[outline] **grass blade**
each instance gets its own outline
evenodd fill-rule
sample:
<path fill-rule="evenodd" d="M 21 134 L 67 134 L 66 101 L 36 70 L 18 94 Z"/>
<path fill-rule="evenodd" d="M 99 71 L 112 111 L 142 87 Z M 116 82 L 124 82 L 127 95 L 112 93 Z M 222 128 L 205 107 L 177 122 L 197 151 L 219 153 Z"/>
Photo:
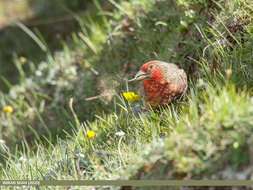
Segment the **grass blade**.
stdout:
<path fill-rule="evenodd" d="M 25 33 L 31 37 L 44 52 L 48 51 L 47 50 L 46 46 L 41 42 L 41 41 L 30 29 L 20 22 L 17 22 L 16 25 L 22 29 Z"/>

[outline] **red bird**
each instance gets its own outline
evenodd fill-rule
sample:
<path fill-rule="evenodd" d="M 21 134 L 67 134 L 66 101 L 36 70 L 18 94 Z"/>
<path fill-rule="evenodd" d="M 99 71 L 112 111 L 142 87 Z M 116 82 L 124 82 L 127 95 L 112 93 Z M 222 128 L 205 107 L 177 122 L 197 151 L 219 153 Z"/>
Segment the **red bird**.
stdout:
<path fill-rule="evenodd" d="M 141 87 L 141 94 L 144 104 L 147 109 L 151 109 L 156 110 L 159 106 L 163 106 L 169 104 L 175 100 L 184 93 L 187 89 L 187 76 L 183 69 L 178 68 L 178 66 L 172 63 L 168 63 L 160 61 L 155 60 L 146 63 L 140 67 L 140 71 L 136 74 L 134 79 L 129 81 L 138 80 L 142 80 Z"/>

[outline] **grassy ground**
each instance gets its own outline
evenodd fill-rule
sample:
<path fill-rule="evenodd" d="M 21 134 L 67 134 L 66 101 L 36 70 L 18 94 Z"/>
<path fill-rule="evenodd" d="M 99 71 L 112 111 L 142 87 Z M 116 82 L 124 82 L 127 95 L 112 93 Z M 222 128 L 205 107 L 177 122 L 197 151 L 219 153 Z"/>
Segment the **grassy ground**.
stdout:
<path fill-rule="evenodd" d="M 19 73 L 20 80 L 18 85 L 9 85 L 9 93 L 0 93 L 0 106 L 10 105 L 15 110 L 11 113 L 0 113 L 2 163 L 0 173 L 1 179 L 202 179 L 229 179 L 240 178 L 235 174 L 242 172 L 241 178 L 250 180 L 253 176 L 244 170 L 252 165 L 253 151 L 251 147 L 253 138 L 252 133 L 253 126 L 252 119 L 253 106 L 252 97 L 252 28 L 253 6 L 251 1 L 238 0 L 210 1 L 202 0 L 198 1 L 182 0 L 175 1 L 157 0 L 144 0 L 116 1 L 109 0 L 114 7 L 113 11 L 108 11 L 105 7 L 94 1 L 98 14 L 93 16 L 87 14 L 86 19 L 79 19 L 81 31 L 72 34 L 73 44 L 63 44 L 62 51 L 48 52 L 45 60 L 38 64 L 28 60 L 24 63 L 17 57 L 14 61 Z M 189 89 L 185 98 L 165 109 L 162 115 L 153 112 L 136 115 L 134 109 L 140 102 L 130 104 L 122 97 L 121 93 L 129 90 L 138 93 L 138 84 L 127 84 L 124 79 L 131 78 L 143 63 L 153 59 L 157 59 L 176 63 L 186 71 L 189 78 Z M 224 173 L 231 168 L 230 176 Z M 22 68 L 27 67 L 29 75 Z M 22 140 L 19 146 L 15 145 Z"/>

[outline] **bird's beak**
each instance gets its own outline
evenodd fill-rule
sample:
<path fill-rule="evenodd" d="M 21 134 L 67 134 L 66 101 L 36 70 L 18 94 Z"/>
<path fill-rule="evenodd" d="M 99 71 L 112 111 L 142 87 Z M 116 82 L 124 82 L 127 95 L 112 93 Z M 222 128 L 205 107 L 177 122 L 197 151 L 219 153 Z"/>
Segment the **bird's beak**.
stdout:
<path fill-rule="evenodd" d="M 130 82 L 140 80 L 142 80 L 146 78 L 150 77 L 150 74 L 149 74 L 144 71 L 140 70 L 141 71 L 138 71 L 134 78 L 130 80 L 127 80 Z"/>

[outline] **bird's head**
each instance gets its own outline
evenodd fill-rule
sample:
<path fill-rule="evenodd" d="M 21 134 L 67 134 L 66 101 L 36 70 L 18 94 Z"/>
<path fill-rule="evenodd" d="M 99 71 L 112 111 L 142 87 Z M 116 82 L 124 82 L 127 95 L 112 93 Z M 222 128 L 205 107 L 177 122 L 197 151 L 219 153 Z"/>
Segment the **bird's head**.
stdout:
<path fill-rule="evenodd" d="M 151 80 L 162 81 L 163 77 L 163 69 L 159 62 L 154 61 L 150 61 L 141 66 L 140 69 L 135 76 L 133 80 L 132 78 L 130 81 L 141 80 Z"/>

